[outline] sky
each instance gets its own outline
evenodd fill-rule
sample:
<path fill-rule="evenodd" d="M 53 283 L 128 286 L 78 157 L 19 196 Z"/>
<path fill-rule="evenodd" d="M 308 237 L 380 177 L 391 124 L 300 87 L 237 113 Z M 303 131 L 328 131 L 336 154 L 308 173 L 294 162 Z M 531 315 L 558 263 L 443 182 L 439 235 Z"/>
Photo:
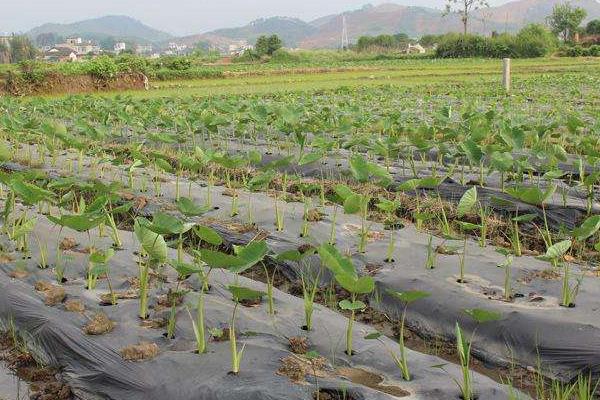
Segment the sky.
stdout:
<path fill-rule="evenodd" d="M 281 16 L 297 17 L 308 21 L 315 18 L 358 8 L 366 4 L 393 3 L 443 8 L 444 0 L 229 0 L 12 0 L 2 0 L 2 11 L 0 15 L 0 32 L 26 32 L 32 28 L 47 22 L 66 23 L 107 15 L 126 15 L 137 19 L 150 26 L 178 36 L 205 32 L 219 28 L 240 26 L 260 17 Z M 506 4 L 509 0 L 489 0 L 490 5 Z"/>

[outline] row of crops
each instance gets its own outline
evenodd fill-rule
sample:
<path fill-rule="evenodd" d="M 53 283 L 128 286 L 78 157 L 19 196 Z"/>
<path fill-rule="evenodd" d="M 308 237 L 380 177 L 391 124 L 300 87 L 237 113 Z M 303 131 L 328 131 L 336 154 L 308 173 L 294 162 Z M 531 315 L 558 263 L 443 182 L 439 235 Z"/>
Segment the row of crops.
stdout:
<path fill-rule="evenodd" d="M 600 146 L 598 75 L 565 74 L 561 76 L 540 76 L 519 82 L 512 97 L 478 84 L 437 86 L 402 89 L 391 86 L 270 95 L 201 98 L 67 97 L 0 100 L 3 220 L 0 311 L 5 322 L 36 335 L 35 348 L 45 362 L 64 368 L 73 390 L 85 398 L 93 393 L 102 398 L 361 399 L 423 398 L 502 399 L 592 399 L 599 373 L 600 326 L 598 293 Z M 447 352 L 418 352 L 410 349 L 411 335 L 430 343 L 440 341 Z M 472 370 L 482 361 L 489 369 Z"/>

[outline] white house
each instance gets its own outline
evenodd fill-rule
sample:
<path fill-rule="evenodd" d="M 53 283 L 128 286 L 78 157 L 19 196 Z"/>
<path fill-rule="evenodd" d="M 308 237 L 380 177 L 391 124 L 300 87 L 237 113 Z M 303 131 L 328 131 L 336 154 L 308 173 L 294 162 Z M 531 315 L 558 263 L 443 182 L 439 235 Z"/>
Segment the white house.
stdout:
<path fill-rule="evenodd" d="M 114 46 L 114 52 L 118 54 L 127 49 L 125 48 L 127 47 L 125 42 L 116 42 Z"/>

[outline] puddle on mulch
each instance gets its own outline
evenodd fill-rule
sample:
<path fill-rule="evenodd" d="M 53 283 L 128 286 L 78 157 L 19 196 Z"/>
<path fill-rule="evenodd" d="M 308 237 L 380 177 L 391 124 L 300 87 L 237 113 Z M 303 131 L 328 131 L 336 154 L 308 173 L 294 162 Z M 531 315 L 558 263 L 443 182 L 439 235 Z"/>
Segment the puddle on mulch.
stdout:
<path fill-rule="evenodd" d="M 405 397 L 410 395 L 411 393 L 397 386 L 384 384 L 384 379 L 381 375 L 359 368 L 340 368 L 336 370 L 339 375 L 344 377 L 356 384 L 359 384 L 384 393 L 397 397 Z"/>

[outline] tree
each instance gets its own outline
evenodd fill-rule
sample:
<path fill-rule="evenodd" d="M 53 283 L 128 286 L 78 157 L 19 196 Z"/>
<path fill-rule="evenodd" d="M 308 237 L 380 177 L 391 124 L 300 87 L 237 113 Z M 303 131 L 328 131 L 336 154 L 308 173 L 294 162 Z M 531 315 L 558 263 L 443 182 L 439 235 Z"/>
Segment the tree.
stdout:
<path fill-rule="evenodd" d="M 35 43 L 39 46 L 43 47 L 44 46 L 53 46 L 64 41 L 63 37 L 55 33 L 42 33 L 36 36 L 35 39 Z"/>
<path fill-rule="evenodd" d="M 34 59 L 37 54 L 37 50 L 34 46 L 29 38 L 23 35 L 15 35 L 11 37 L 9 46 L 10 50 L 10 57 L 12 63 L 18 63 L 22 61 Z"/>
<path fill-rule="evenodd" d="M 600 19 L 596 19 L 589 22 L 586 27 L 586 34 L 591 35 L 600 35 Z"/>
<path fill-rule="evenodd" d="M 270 56 L 277 50 L 283 46 L 282 40 L 280 39 L 278 35 L 274 34 L 270 36 L 263 35 L 258 38 L 255 45 L 255 49 L 259 56 L 269 55 Z"/>
<path fill-rule="evenodd" d="M 564 41 L 572 40 L 575 33 L 587 15 L 587 12 L 581 8 L 572 6 L 568 3 L 554 5 L 552 15 L 548 17 L 548 23 L 553 33 L 558 36 Z"/>
<path fill-rule="evenodd" d="M 471 13 L 476 10 L 483 7 L 489 7 L 488 1 L 484 0 L 446 0 L 446 8 L 445 15 L 452 13 L 457 13 L 460 17 L 462 23 L 463 23 L 464 32 L 465 36 L 468 32 L 468 25 Z"/>

